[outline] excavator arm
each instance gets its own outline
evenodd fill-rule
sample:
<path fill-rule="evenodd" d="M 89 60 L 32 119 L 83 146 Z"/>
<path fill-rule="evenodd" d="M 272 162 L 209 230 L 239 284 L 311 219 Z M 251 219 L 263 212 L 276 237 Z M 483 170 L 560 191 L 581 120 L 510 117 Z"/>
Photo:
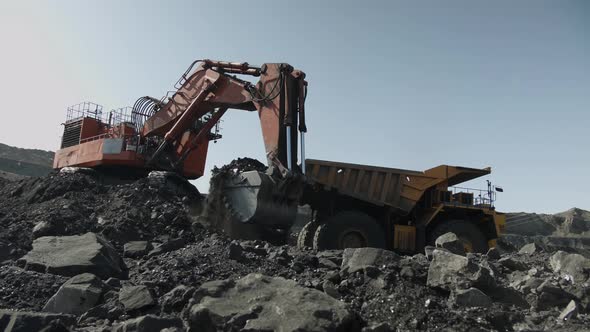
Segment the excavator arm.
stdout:
<path fill-rule="evenodd" d="M 146 162 L 153 167 L 168 168 L 181 172 L 188 167 L 184 164 L 192 159 L 190 154 L 196 154 L 199 162 L 204 163 L 205 154 L 199 151 L 199 147 L 207 143 L 211 130 L 229 109 L 258 112 L 269 168 L 267 172 L 252 171 L 234 174 L 221 182 L 211 184 L 221 187 L 216 189 L 222 197 L 220 203 L 228 209 L 235 221 L 276 227 L 289 226 L 294 220 L 298 201 L 303 187 L 304 159 L 304 135 L 306 131 L 304 108 L 307 85 L 304 73 L 286 64 L 266 64 L 256 68 L 246 63 L 234 63 L 206 60 L 194 62 L 178 81 L 175 93 L 150 116 L 146 118 L 141 134 L 144 138 L 155 137 L 159 138 L 158 146 Z M 259 81 L 255 84 L 237 77 L 236 75 L 259 77 Z M 195 123 L 207 117 L 200 125 L 195 131 Z M 296 165 L 300 156 L 301 168 Z M 298 142 L 302 149 L 299 157 Z"/>
<path fill-rule="evenodd" d="M 304 160 L 304 134 L 307 129 L 305 124 L 304 105 L 307 86 L 304 73 L 286 64 L 265 64 L 260 67 L 254 67 L 246 63 L 235 63 L 207 60 L 195 61 L 182 76 L 176 85 L 177 89 L 167 102 L 145 120 L 141 134 L 145 137 L 163 137 L 154 153 L 148 157 L 148 164 L 158 164 L 162 167 L 166 161 L 173 161 L 169 166 L 178 169 L 198 146 L 207 140 L 211 128 L 218 122 L 228 109 L 234 109 L 258 112 L 269 166 L 278 169 L 283 176 L 288 172 L 302 173 L 304 170 L 297 169 L 298 151 L 298 137 L 301 143 L 301 160 Z M 259 81 L 255 85 L 235 75 L 245 75 L 259 77 Z M 198 130 L 194 130 L 194 121 L 209 116 Z"/>

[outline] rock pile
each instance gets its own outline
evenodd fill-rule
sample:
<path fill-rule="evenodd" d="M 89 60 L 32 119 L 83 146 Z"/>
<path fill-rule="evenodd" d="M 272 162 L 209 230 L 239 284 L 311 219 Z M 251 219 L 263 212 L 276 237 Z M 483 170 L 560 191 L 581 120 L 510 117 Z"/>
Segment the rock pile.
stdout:
<path fill-rule="evenodd" d="M 261 241 L 231 240 L 191 221 L 190 211 L 194 193 L 161 175 L 124 185 L 110 185 L 100 182 L 93 174 L 54 174 L 44 178 L 0 185 L 0 308 L 13 309 L 0 311 L 0 330 L 15 331 L 47 330 L 56 331 L 161 331 L 277 330 L 290 331 L 410 331 L 419 330 L 446 331 L 580 331 L 590 326 L 590 260 L 582 254 L 552 250 L 533 243 L 508 253 L 493 249 L 485 255 L 465 253 L 453 233 L 445 234 L 422 254 L 404 256 L 385 250 L 365 248 L 316 252 L 289 246 L 277 246 Z"/>
<path fill-rule="evenodd" d="M 168 179 L 164 177 L 154 176 L 130 183 L 117 185 L 108 185 L 94 174 L 70 173 L 54 173 L 44 178 L 30 178 L 22 181 L 0 184 L 0 260 L 20 257 L 32 248 L 33 240 L 40 237 L 49 236 L 79 235 L 91 232 L 104 236 L 116 249 L 121 249 L 124 244 L 130 241 L 151 241 L 161 243 L 171 238 L 190 236 L 191 219 L 187 211 L 200 203 L 201 197 L 196 189 L 185 181 L 181 182 Z"/>
<path fill-rule="evenodd" d="M 108 286 L 100 279 L 96 276 L 90 273 L 85 273 L 73 277 L 66 281 L 52 297 L 47 302 L 43 308 L 43 311 L 48 312 L 74 314 L 79 315 L 83 314 L 98 304 L 101 297 L 106 290 Z"/>

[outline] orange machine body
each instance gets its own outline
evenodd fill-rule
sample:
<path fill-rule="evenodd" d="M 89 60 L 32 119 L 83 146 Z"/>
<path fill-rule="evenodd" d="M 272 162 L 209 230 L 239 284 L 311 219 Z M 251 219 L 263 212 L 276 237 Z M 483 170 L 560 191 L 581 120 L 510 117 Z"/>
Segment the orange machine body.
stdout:
<path fill-rule="evenodd" d="M 53 167 L 59 169 L 66 167 L 111 168 L 124 168 L 134 173 L 141 174 L 153 169 L 158 169 L 147 165 L 147 159 L 140 149 L 142 147 L 137 144 L 139 137 L 133 125 L 126 123 L 110 124 L 88 113 L 83 116 L 69 120 L 64 125 L 64 135 L 62 139 L 62 148 L 56 152 L 54 160 Z M 209 140 L 202 140 L 195 148 L 191 150 L 182 166 L 181 173 L 189 179 L 195 179 L 201 177 L 204 173 Z M 190 142 L 191 136 L 188 132 L 179 138 L 179 149 L 183 149 Z"/>
<path fill-rule="evenodd" d="M 173 171 L 189 179 L 196 179 L 204 174 L 209 141 L 219 139 L 218 124 L 220 119 L 228 109 L 258 112 L 269 166 L 274 166 L 284 174 L 288 170 L 293 170 L 298 161 L 304 160 L 303 136 L 306 131 L 304 112 L 304 102 L 307 90 L 305 74 L 287 64 L 279 63 L 266 64 L 256 68 L 246 63 L 236 63 L 207 60 L 196 60 L 176 83 L 174 93 L 159 100 L 149 97 L 140 97 L 133 107 L 111 111 L 106 118 L 102 117 L 102 106 L 87 102 L 69 107 L 60 149 L 56 153 L 53 167 L 58 169 L 69 166 L 100 168 L 124 168 L 141 176 L 152 170 Z M 256 85 L 237 77 L 236 74 L 260 77 Z M 299 138 L 302 144 L 300 158 L 298 154 Z"/>

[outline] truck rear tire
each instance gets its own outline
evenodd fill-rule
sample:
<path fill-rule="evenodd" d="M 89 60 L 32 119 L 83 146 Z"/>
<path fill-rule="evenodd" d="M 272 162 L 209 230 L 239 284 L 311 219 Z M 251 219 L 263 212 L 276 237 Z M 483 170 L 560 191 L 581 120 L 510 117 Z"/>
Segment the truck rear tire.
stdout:
<path fill-rule="evenodd" d="M 486 237 L 479 227 L 472 222 L 467 220 L 452 220 L 448 221 L 445 221 L 434 227 L 428 234 L 428 244 L 434 246 L 437 238 L 446 233 L 451 232 L 455 234 L 463 244 L 466 252 L 486 253 L 489 249 Z"/>
<path fill-rule="evenodd" d="M 297 247 L 301 249 L 308 248 L 313 248 L 313 242 L 315 233 L 318 227 L 318 223 L 313 220 L 304 225 L 304 227 L 300 231 L 297 238 Z"/>
<path fill-rule="evenodd" d="M 313 241 L 313 249 L 320 250 L 355 248 L 365 247 L 386 248 L 386 243 L 384 232 L 375 219 L 363 213 L 355 211 L 345 211 L 335 215 L 319 226 L 315 233 Z"/>

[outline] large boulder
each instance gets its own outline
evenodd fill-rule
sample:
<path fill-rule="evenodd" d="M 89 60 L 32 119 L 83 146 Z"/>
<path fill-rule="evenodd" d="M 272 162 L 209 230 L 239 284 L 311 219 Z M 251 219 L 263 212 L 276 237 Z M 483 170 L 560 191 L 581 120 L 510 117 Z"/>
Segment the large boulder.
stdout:
<path fill-rule="evenodd" d="M 190 308 L 190 319 L 189 323 L 191 331 L 208 331 L 231 330 L 266 331 L 358 331 L 359 329 L 353 316 L 345 304 L 317 290 L 298 286 L 296 282 L 278 277 L 270 277 L 259 274 L 251 274 L 236 281 L 230 280 L 216 281 L 205 283 L 195 292 L 193 299 L 196 303 Z"/>
<path fill-rule="evenodd" d="M 529 243 L 525 245 L 520 249 L 518 253 L 520 254 L 524 254 L 531 255 L 540 251 L 540 248 L 533 242 L 534 243 Z"/>
<path fill-rule="evenodd" d="M 147 315 L 127 320 L 117 326 L 112 330 L 115 332 L 159 332 L 165 329 L 170 328 L 177 328 L 182 330 L 183 326 L 182 320 L 176 317 L 172 318 L 153 316 L 155 315 Z"/>
<path fill-rule="evenodd" d="M 133 241 L 126 243 L 124 246 L 124 257 L 138 258 L 143 256 L 147 254 L 152 248 L 151 244 L 147 241 Z"/>
<path fill-rule="evenodd" d="M 506 304 L 515 306 L 526 309 L 530 308 L 530 305 L 522 294 L 515 289 L 510 287 L 499 285 L 489 292 L 490 295 L 494 302 L 498 302 Z"/>
<path fill-rule="evenodd" d="M 466 307 L 488 307 L 492 305 L 492 300 L 485 294 L 477 288 L 471 288 L 464 290 L 458 290 L 451 296 L 450 301 L 455 304 L 459 306 Z"/>
<path fill-rule="evenodd" d="M 156 303 L 149 290 L 146 286 L 140 285 L 138 286 L 127 286 L 123 287 L 119 293 L 119 300 L 124 306 L 126 311 L 133 311 L 143 309 L 155 305 Z"/>
<path fill-rule="evenodd" d="M 119 293 L 114 290 L 109 290 L 103 294 L 101 299 L 100 304 L 90 309 L 80 316 L 79 322 L 89 321 L 93 321 L 99 319 L 108 319 L 112 321 L 117 320 L 122 316 L 125 312 L 123 305 L 119 301 Z"/>
<path fill-rule="evenodd" d="M 49 326 L 63 325 L 61 327 L 70 327 L 75 325 L 76 321 L 75 316 L 62 314 L 29 312 L 23 311 L 0 310 L 0 330 L 7 332 L 21 332 L 40 331 Z"/>
<path fill-rule="evenodd" d="M 455 234 L 451 232 L 448 232 L 438 237 L 435 241 L 435 246 L 438 248 L 442 248 L 446 249 L 455 254 L 464 255 L 465 251 L 463 244 Z"/>
<path fill-rule="evenodd" d="M 37 238 L 33 243 L 33 249 L 17 262 L 26 269 L 41 272 L 69 276 L 73 276 L 84 273 L 92 273 L 103 279 L 115 276 L 126 278 L 127 274 L 127 269 L 123 261 L 109 242 L 97 235 L 89 232 L 83 235 L 65 236 L 56 237 L 48 236 Z"/>
<path fill-rule="evenodd" d="M 180 312 L 189 301 L 194 293 L 196 288 L 182 285 L 179 285 L 173 289 L 169 292 L 163 295 L 160 300 L 162 311 L 170 313 L 175 311 Z"/>
<path fill-rule="evenodd" d="M 586 258 L 579 254 L 573 254 L 567 253 L 563 251 L 559 251 L 552 255 L 549 262 L 554 272 L 562 274 L 566 274 L 571 276 L 576 283 L 582 283 L 588 279 L 590 272 L 590 259 Z"/>
<path fill-rule="evenodd" d="M 545 310 L 550 309 L 556 307 L 561 308 L 567 305 L 571 300 L 575 298 L 574 296 L 560 287 L 559 285 L 551 283 L 551 280 L 545 280 L 536 290 L 538 295 L 537 299 L 536 304 L 537 309 L 541 310 Z"/>
<path fill-rule="evenodd" d="M 374 248 L 346 248 L 343 253 L 343 259 L 341 265 L 341 271 L 345 274 L 364 270 L 368 267 L 379 267 L 390 263 L 399 261 L 401 257 L 392 251 Z"/>
<path fill-rule="evenodd" d="M 465 256 L 459 255 L 443 250 L 436 249 L 433 253 L 433 257 L 428 270 L 427 285 L 431 287 L 440 288 L 450 291 L 458 289 L 467 289 L 471 287 L 476 287 L 483 290 L 493 289 L 496 285 L 493 273 L 489 268 L 471 261 Z"/>
<path fill-rule="evenodd" d="M 42 311 L 48 312 L 65 313 L 78 315 L 82 314 L 91 308 L 98 304 L 103 293 L 107 287 L 99 278 L 94 275 L 89 273 L 85 273 L 71 278 L 63 284 L 57 292 L 46 304 Z"/>
<path fill-rule="evenodd" d="M 470 265 L 468 258 L 463 256 L 454 254 L 443 250 L 434 250 L 432 254 L 433 258 L 429 267 L 427 281 L 427 285 L 431 287 L 438 287 L 450 290 L 454 289 L 456 285 L 463 277 L 463 273 L 467 271 L 474 272 L 474 267 Z"/>

